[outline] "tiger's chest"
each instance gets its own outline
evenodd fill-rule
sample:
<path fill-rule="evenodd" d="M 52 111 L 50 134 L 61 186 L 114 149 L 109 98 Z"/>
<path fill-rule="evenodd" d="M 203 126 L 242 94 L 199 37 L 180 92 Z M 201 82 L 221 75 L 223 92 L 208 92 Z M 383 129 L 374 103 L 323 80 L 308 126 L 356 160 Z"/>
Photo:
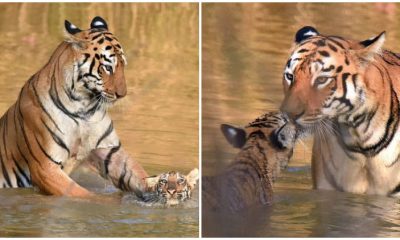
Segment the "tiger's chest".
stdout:
<path fill-rule="evenodd" d="M 333 136 L 326 137 L 324 140 L 317 137 L 314 141 L 323 143 L 314 145 L 317 146 L 313 149 L 314 179 L 316 187 L 321 189 L 330 188 L 347 192 L 387 195 L 400 184 L 400 163 L 399 159 L 400 151 L 400 133 L 398 130 L 393 137 L 392 141 L 383 149 L 378 154 L 372 155 L 368 155 L 366 151 L 358 152 L 348 148 L 344 140 Z"/>
<path fill-rule="evenodd" d="M 109 138 L 103 139 L 104 136 L 108 129 L 109 125 L 105 122 L 101 122 L 81 121 L 79 126 L 73 134 L 71 134 L 69 143 L 70 149 L 70 157 L 63 160 L 62 164 L 63 166 L 63 171 L 69 174 L 78 166 L 84 161 L 86 160 L 92 150 L 98 148 L 98 147 L 115 146 L 118 144 L 119 139 L 115 136 L 110 136 Z M 101 139 L 101 143 L 99 142 Z"/>

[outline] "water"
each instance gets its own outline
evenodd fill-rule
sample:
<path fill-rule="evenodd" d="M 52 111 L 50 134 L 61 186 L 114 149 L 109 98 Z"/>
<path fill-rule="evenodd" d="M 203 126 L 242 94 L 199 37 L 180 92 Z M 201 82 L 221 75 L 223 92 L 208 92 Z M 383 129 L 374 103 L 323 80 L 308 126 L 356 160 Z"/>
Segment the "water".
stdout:
<path fill-rule="evenodd" d="M 194 3 L 167 4 L 113 3 L 0 3 L 0 43 L 2 47 L 2 60 L 0 64 L 0 112 L 5 112 L 15 101 L 24 82 L 47 62 L 59 42 L 63 40 L 64 20 L 67 19 L 82 29 L 88 28 L 92 18 L 98 15 L 107 20 L 110 31 L 116 35 L 122 44 L 128 59 L 125 75 L 128 86 L 128 95 L 110 111 L 123 146 L 132 156 L 140 162 L 150 175 L 171 170 L 177 170 L 186 174 L 198 164 L 198 4 Z M 60 236 L 67 237 L 90 236 L 94 237 L 107 236 L 122 237 L 149 236 L 198 236 L 198 206 L 169 209 L 152 209 L 121 202 L 121 196 L 106 182 L 83 168 L 74 173 L 73 177 L 84 186 L 106 195 L 110 194 L 117 200 L 113 205 L 101 201 L 101 195 L 96 202 L 41 196 L 29 189 L 0 190 L 0 236 L 44 236 L 49 237 Z"/>
<path fill-rule="evenodd" d="M 203 108 L 202 157 L 203 175 L 210 175 L 215 173 L 218 166 L 227 164 L 238 151 L 229 146 L 218 128 L 221 123 L 229 123 L 243 126 L 266 111 L 277 110 L 283 98 L 282 75 L 296 31 L 304 25 L 313 25 L 322 33 L 363 40 L 387 30 L 386 48 L 400 53 L 399 4 L 359 3 L 234 3 L 219 4 L 206 3 L 202 7 L 203 65 Z M 357 195 L 332 191 L 320 191 L 312 190 L 310 163 L 312 140 L 307 140 L 304 145 L 298 144 L 288 168 L 277 181 L 273 207 L 253 209 L 232 215 L 217 215 L 203 212 L 203 236 L 260 236 L 295 237 L 400 237 L 400 205 L 397 199 L 380 196 Z"/>

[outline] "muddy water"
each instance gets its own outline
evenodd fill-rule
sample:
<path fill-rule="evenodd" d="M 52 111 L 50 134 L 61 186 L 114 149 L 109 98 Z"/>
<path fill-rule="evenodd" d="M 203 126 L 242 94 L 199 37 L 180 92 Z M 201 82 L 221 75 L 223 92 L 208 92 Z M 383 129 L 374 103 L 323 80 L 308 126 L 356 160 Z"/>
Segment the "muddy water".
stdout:
<path fill-rule="evenodd" d="M 17 98 L 20 88 L 28 78 L 47 62 L 52 52 L 63 38 L 64 18 L 84 29 L 88 28 L 92 18 L 98 14 L 108 21 L 109 29 L 118 37 L 124 48 L 128 59 L 125 75 L 128 82 L 128 95 L 110 111 L 123 146 L 139 161 L 150 174 L 156 174 L 163 171 L 178 170 L 187 173 L 198 164 L 198 4 L 166 4 L 92 3 L 87 4 L 69 3 L 34 4 L 30 3 L 20 3 L 10 4 L 0 3 L 0 43 L 2 47 L 2 60 L 0 64 L 0 112 L 4 112 Z M 93 236 L 133 237 L 138 236 L 198 236 L 198 209 L 197 204 L 175 209 L 156 209 L 139 207 L 129 203 L 106 204 L 100 200 L 93 202 L 40 196 L 29 190 L 0 190 L 0 236 Z M 120 195 L 106 182 L 82 168 L 73 175 L 83 185 L 104 194 L 114 194 L 117 199 Z"/>
<path fill-rule="evenodd" d="M 218 167 L 229 162 L 237 152 L 228 145 L 220 132 L 219 127 L 220 123 L 231 123 L 243 126 L 263 112 L 277 110 L 283 97 L 283 92 L 281 82 L 283 69 L 296 31 L 304 25 L 313 25 L 322 33 L 363 40 L 387 30 L 386 48 L 400 53 L 399 4 L 378 4 L 374 3 L 364 4 L 338 4 L 295 3 L 213 4 L 203 4 L 202 16 L 203 56 L 203 104 L 202 163 L 204 175 L 213 174 Z M 298 144 L 292 160 L 288 168 L 277 181 L 274 205 L 270 208 L 256 209 L 243 213 L 227 216 L 212 215 L 203 213 L 203 236 L 265 236 L 298 237 L 317 236 L 321 237 L 360 236 L 400 236 L 400 217 L 398 200 L 385 197 L 357 195 L 330 191 L 316 191 L 311 189 L 310 154 L 312 143 L 308 140 L 303 145 Z"/>

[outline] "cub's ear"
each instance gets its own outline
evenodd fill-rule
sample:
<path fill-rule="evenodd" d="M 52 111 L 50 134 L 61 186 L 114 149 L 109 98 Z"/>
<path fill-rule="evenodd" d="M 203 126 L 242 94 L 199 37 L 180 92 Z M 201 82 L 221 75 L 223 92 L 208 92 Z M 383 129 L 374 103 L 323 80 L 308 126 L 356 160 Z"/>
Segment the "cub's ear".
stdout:
<path fill-rule="evenodd" d="M 153 191 L 160 178 L 159 174 L 158 176 L 153 176 L 145 178 L 146 187 L 147 191 Z"/>
<path fill-rule="evenodd" d="M 199 170 L 196 168 L 194 168 L 186 177 L 188 183 L 192 188 L 196 185 L 197 181 L 199 178 Z"/>
<path fill-rule="evenodd" d="M 108 30 L 108 26 L 105 20 L 102 18 L 98 16 L 97 15 L 94 19 L 93 17 L 92 23 L 91 21 L 90 28 L 93 29 L 104 29 Z"/>
<path fill-rule="evenodd" d="M 360 45 L 364 47 L 355 51 L 356 54 L 363 60 L 367 62 L 373 60 L 375 54 L 379 54 L 385 41 L 385 36 L 386 34 L 384 30 L 383 32 L 379 34 L 379 35 L 366 40 L 360 42 Z"/>
<path fill-rule="evenodd" d="M 66 30 L 69 34 L 74 35 L 77 33 L 81 32 L 82 30 L 77 27 L 73 24 L 67 20 L 65 20 L 64 25 Z"/>
<path fill-rule="evenodd" d="M 227 140 L 232 146 L 236 148 L 240 148 L 244 146 L 246 142 L 246 133 L 244 129 L 235 127 L 227 124 L 221 124 L 221 127 L 220 127 L 223 134 Z"/>
<path fill-rule="evenodd" d="M 319 32 L 313 27 L 309 26 L 305 26 L 298 30 L 295 36 L 295 43 L 298 44 L 307 39 L 313 36 L 315 36 L 319 35 Z"/>

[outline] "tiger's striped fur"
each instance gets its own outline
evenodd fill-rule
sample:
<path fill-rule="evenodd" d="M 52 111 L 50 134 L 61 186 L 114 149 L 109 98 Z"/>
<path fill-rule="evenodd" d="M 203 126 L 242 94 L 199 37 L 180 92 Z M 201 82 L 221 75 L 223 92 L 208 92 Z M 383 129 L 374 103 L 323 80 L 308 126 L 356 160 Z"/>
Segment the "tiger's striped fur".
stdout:
<path fill-rule="evenodd" d="M 80 161 L 85 159 L 93 148 L 110 148 L 110 155 L 120 151 L 121 145 L 110 118 L 107 113 L 107 106 L 126 95 L 126 87 L 124 73 L 124 67 L 126 62 L 123 50 L 120 44 L 113 34 L 108 31 L 107 23 L 101 17 L 95 17 L 92 21 L 90 30 L 82 30 L 65 20 L 67 39 L 56 48 L 48 63 L 28 80 L 22 88 L 15 104 L 10 107 L 0 120 L 0 186 L 4 188 L 27 187 L 35 185 L 44 193 L 56 195 L 87 196 L 92 194 L 74 182 L 68 175 Z M 147 176 L 143 170 L 143 177 Z"/>
<path fill-rule="evenodd" d="M 237 128 L 227 125 L 222 125 L 221 129 L 229 142 L 235 147 L 242 148 L 236 156 L 233 162 L 220 173 L 214 176 L 202 176 L 202 201 L 204 208 L 208 209 L 228 211 L 232 212 L 247 208 L 256 205 L 267 205 L 271 203 L 273 194 L 272 185 L 281 168 L 286 167 L 292 154 L 296 136 L 296 130 L 293 124 L 289 123 L 284 115 L 280 113 L 273 112 L 264 115 L 248 125 L 243 129 Z"/>
<path fill-rule="evenodd" d="M 316 189 L 333 189 L 355 193 L 390 195 L 398 191 L 400 182 L 400 141 L 399 118 L 400 70 L 400 55 L 387 50 L 382 49 L 385 38 L 385 31 L 375 37 L 361 42 L 334 36 L 322 36 L 314 27 L 304 27 L 297 32 L 293 51 L 286 65 L 283 80 L 285 95 L 281 110 L 289 115 L 294 122 L 304 131 L 314 132 L 314 144 L 312 154 L 313 184 Z"/>
<path fill-rule="evenodd" d="M 178 172 L 172 171 L 165 173 L 160 174 L 156 176 L 146 178 L 146 182 L 147 190 L 143 193 L 142 197 L 144 201 L 149 202 L 154 202 L 161 203 L 168 206 L 173 206 L 185 201 L 191 198 L 193 190 L 196 184 L 199 177 L 198 174 L 199 173 L 197 167 L 188 174 L 184 175 Z"/>

